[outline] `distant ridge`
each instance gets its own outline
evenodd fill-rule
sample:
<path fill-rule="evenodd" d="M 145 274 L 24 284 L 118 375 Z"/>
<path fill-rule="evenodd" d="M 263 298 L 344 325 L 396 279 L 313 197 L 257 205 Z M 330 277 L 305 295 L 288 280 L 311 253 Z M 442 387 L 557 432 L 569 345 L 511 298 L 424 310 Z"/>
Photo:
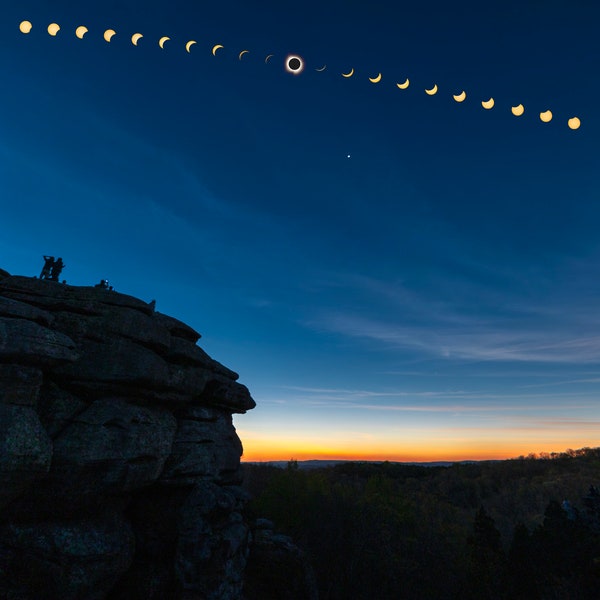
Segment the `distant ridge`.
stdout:
<path fill-rule="evenodd" d="M 381 461 L 359 460 L 326 460 L 312 459 L 314 460 L 296 461 L 299 469 L 307 470 L 321 468 L 326 468 L 342 464 L 358 463 L 361 464 L 379 464 L 388 463 L 398 465 L 423 466 L 426 467 L 450 467 L 455 464 L 470 464 L 480 462 L 500 462 L 498 461 L 476 461 L 472 460 L 454 461 L 407 462 L 399 461 Z M 286 468 L 290 461 L 243 461 L 242 459 L 241 464 L 270 466 L 280 468 Z"/>

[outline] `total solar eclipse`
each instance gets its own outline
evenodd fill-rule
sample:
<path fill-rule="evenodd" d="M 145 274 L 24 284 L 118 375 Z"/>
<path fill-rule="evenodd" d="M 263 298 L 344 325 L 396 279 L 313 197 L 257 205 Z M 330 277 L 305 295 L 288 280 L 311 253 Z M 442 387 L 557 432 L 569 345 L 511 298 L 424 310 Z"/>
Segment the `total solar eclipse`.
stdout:
<path fill-rule="evenodd" d="M 286 59 L 285 63 L 286 69 L 289 73 L 296 75 L 300 74 L 304 68 L 304 63 L 301 57 L 294 55 L 289 55 Z"/>

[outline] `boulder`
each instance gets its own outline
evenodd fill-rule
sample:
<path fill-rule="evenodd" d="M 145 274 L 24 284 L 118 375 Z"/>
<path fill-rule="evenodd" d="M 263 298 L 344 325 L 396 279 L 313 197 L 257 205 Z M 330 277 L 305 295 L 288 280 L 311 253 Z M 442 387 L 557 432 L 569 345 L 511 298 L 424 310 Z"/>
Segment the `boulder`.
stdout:
<path fill-rule="evenodd" d="M 196 343 L 201 336 L 200 334 L 188 325 L 173 317 L 156 311 L 154 317 L 158 323 L 167 328 L 171 336 L 184 339 L 193 343 Z"/>
<path fill-rule="evenodd" d="M 38 397 L 43 378 L 43 374 L 40 369 L 16 364 L 0 364 L 0 403 L 33 407 L 37 406 Z"/>
<path fill-rule="evenodd" d="M 160 356 L 153 351 L 124 338 L 113 337 L 104 342 L 100 342 L 89 339 L 83 339 L 80 343 L 81 358 L 75 363 L 55 369 L 54 373 L 67 381 L 86 381 L 92 384 L 96 382 L 110 382 L 121 383 L 130 387 L 143 387 L 164 389 L 169 387 L 170 377 L 168 365 Z"/>
<path fill-rule="evenodd" d="M 0 296 L 0 316 L 17 318 L 21 318 L 35 322 L 41 325 L 47 326 L 51 324 L 53 319 L 52 315 L 48 312 L 24 302 Z"/>
<path fill-rule="evenodd" d="M 48 382 L 42 386 L 39 397 L 38 406 L 38 414 L 41 422 L 44 428 L 52 439 L 56 438 L 73 420 L 76 416 L 82 413 L 89 406 L 89 402 L 85 402 L 73 394 L 62 389 L 52 382 Z"/>
<path fill-rule="evenodd" d="M 204 404 L 219 406 L 229 409 L 235 413 L 243 413 L 254 408 L 256 404 L 252 398 L 247 387 L 237 382 L 233 382 L 221 376 L 215 376 L 207 385 L 203 391 L 201 400 Z"/>
<path fill-rule="evenodd" d="M 168 410 L 156 408 L 146 408 L 129 404 L 121 399 L 104 399 L 96 401 L 76 416 L 71 417 L 70 422 L 54 440 L 54 454 L 48 480 L 51 487 L 65 495 L 87 497 L 101 495 L 113 495 L 138 489 L 147 486 L 158 479 L 170 454 L 176 428 L 175 418 Z"/>
<path fill-rule="evenodd" d="M 177 430 L 173 444 L 172 450 L 160 479 L 162 484 L 190 486 L 204 480 L 211 480 L 227 483 L 240 483 L 240 458 L 243 451 L 241 442 L 233 425 L 230 413 L 216 409 L 189 407 L 178 417 Z"/>
<path fill-rule="evenodd" d="M 215 376 L 209 369 L 205 368 L 174 364 L 168 364 L 169 378 L 165 387 L 171 390 L 188 395 L 193 401 L 202 395 L 207 385 Z"/>
<path fill-rule="evenodd" d="M 38 366 L 50 366 L 62 363 L 75 361 L 78 357 L 75 344 L 70 338 L 63 334 L 28 320 L 13 318 L 0 318 L 0 359 L 25 364 L 34 364 Z"/>
<path fill-rule="evenodd" d="M 126 308 L 109 311 L 102 315 L 83 315 L 66 311 L 59 311 L 54 314 L 54 324 L 56 329 L 66 334 L 77 342 L 87 339 L 103 343 L 107 343 L 121 337 L 135 342 L 164 354 L 168 352 L 171 344 L 171 338 L 169 332 L 152 318 L 141 311 Z"/>
<path fill-rule="evenodd" d="M 34 409 L 28 406 L 24 406 L 8 404 L 0 404 L 0 507 L 4 506 L 22 494 L 36 481 L 48 472 L 52 456 L 52 442 L 42 426 Z"/>
<path fill-rule="evenodd" d="M 50 521 L 42 523 L 9 523 L 0 528 L 0 553 L 4 569 L 10 570 L 23 591 L 28 594 L 25 598 L 40 600 L 103 600 L 120 577 L 130 566 L 134 555 L 134 538 L 129 523 L 122 517 L 112 514 L 103 514 L 77 520 Z"/>
<path fill-rule="evenodd" d="M 99 325 L 102 330 L 111 334 L 124 337 L 160 352 L 165 352 L 169 350 L 171 343 L 171 335 L 168 329 L 156 319 L 140 311 L 129 308 L 123 308 L 117 311 L 113 311 L 105 316 Z"/>
<path fill-rule="evenodd" d="M 211 358 L 207 353 L 194 343 L 184 339 L 172 336 L 169 350 L 165 357 L 171 362 L 186 365 L 194 365 L 210 369 L 232 380 L 237 380 L 239 375 Z"/>
<path fill-rule="evenodd" d="M 208 600 L 218 600 L 224 598 L 240 598 L 243 582 L 243 574 L 247 557 L 248 526 L 244 523 L 240 513 L 236 512 L 237 498 L 234 492 L 220 487 L 211 482 L 204 482 L 196 485 L 179 510 L 177 527 L 178 541 L 175 558 L 175 570 L 182 592 L 182 597 L 201 598 Z"/>

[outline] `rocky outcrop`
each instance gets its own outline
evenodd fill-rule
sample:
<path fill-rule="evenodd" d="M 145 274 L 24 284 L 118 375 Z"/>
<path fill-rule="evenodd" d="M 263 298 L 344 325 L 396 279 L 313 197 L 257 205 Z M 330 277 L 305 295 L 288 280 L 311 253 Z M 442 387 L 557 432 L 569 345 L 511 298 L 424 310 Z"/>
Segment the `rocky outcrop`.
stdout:
<path fill-rule="evenodd" d="M 108 289 L 74 286 L 0 272 L 0 598 L 42 599 L 241 599 L 252 533 L 243 511 L 248 499 L 241 487 L 240 460 L 242 447 L 231 417 L 256 406 L 246 387 L 239 383 L 237 374 L 210 358 L 196 343 L 201 335 L 182 322 L 154 310 L 154 305 Z"/>

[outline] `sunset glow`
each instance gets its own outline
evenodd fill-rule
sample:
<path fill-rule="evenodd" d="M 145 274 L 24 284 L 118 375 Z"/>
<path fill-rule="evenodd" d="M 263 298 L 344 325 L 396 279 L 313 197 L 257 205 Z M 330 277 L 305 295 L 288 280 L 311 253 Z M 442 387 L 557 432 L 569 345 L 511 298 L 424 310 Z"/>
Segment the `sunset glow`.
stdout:
<path fill-rule="evenodd" d="M 362 409 L 341 409 L 336 415 L 330 413 L 324 418 L 314 415 L 305 417 L 298 415 L 294 424 L 286 423 L 286 410 L 280 409 L 281 418 L 265 423 L 259 418 L 260 404 L 253 413 L 235 418 L 244 447 L 243 461 L 332 459 L 349 460 L 383 460 L 409 462 L 507 459 L 529 454 L 550 453 L 600 444 L 598 433 L 600 422 L 584 418 L 595 407 L 591 405 L 579 408 L 581 418 L 557 414 L 543 419 L 535 415 L 536 408 L 513 407 L 513 412 L 504 407 L 482 406 L 470 411 L 457 407 L 451 412 L 421 406 L 419 411 L 378 411 L 377 418 L 373 418 L 372 411 L 363 409 L 361 418 L 351 414 Z M 357 427 L 362 422 L 365 428 Z"/>
<path fill-rule="evenodd" d="M 590 433 L 586 431 L 578 435 L 566 435 L 559 431 L 547 431 L 543 435 L 533 436 L 526 442 L 519 441 L 520 435 L 507 435 L 505 439 L 496 437 L 489 439 L 478 437 L 467 439 L 458 436 L 454 439 L 438 438 L 435 432 L 423 432 L 423 438 L 427 442 L 419 444 L 416 440 L 412 444 L 405 438 L 401 441 L 373 442 L 345 439 L 318 442 L 310 440 L 255 437 L 251 431 L 242 429 L 237 431 L 244 442 L 244 453 L 241 461 L 253 462 L 258 461 L 305 460 L 321 459 L 326 460 L 380 461 L 414 462 L 509 459 L 534 454 L 559 452 L 589 446 Z"/>

